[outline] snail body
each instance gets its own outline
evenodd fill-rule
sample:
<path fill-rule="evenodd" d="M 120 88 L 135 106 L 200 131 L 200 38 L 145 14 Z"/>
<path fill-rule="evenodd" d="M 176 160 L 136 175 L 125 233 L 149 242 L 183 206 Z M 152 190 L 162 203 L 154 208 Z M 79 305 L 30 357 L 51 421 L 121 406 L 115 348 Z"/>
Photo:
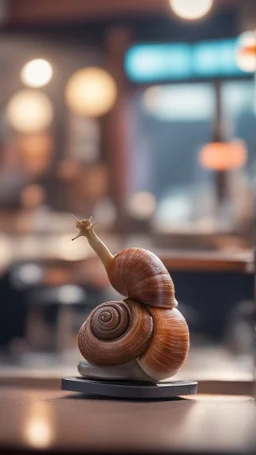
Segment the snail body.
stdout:
<path fill-rule="evenodd" d="M 91 313 L 81 327 L 78 334 L 78 347 L 83 357 L 92 365 L 104 368 L 127 364 L 134 360 L 149 380 L 155 382 L 173 376 L 183 365 L 187 357 L 189 346 L 189 331 L 185 319 L 176 307 L 175 291 L 173 282 L 167 270 L 159 258 L 152 252 L 139 248 L 129 248 L 122 251 L 113 256 L 105 245 L 94 232 L 93 225 L 90 219 L 76 222 L 79 232 L 78 237 L 83 236 L 87 237 L 89 243 L 98 255 L 106 269 L 111 284 L 118 292 L 128 298 L 121 301 L 106 302 L 96 307 Z"/>

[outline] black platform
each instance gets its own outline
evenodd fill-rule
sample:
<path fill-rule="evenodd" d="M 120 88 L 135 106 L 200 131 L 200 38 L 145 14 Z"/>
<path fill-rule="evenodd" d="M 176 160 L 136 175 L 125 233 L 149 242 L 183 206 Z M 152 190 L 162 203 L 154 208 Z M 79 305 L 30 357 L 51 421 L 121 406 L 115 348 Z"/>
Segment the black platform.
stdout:
<path fill-rule="evenodd" d="M 170 399 L 178 397 L 197 393 L 197 387 L 198 383 L 194 381 L 178 381 L 166 382 L 155 384 L 150 384 L 142 382 L 122 381 L 113 381 L 91 380 L 80 377 L 72 377 L 68 378 L 62 378 L 61 389 L 67 391 L 78 392 L 87 395 L 95 395 L 103 397 L 109 397 L 125 399 L 143 399 L 147 400 L 162 399 Z"/>

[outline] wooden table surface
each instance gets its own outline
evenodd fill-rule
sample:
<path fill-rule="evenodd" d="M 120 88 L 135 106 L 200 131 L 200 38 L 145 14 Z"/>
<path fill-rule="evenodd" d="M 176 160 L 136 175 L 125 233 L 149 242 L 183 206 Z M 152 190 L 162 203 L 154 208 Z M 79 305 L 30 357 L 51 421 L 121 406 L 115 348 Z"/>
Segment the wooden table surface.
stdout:
<path fill-rule="evenodd" d="M 246 396 L 197 395 L 177 400 L 149 402 L 138 401 L 128 402 L 117 400 L 91 398 L 57 390 L 38 390 L 1 386 L 0 391 L 0 452 L 25 453 L 30 450 L 34 451 L 39 449 L 47 451 L 67 452 L 73 454 L 80 452 L 88 453 L 92 451 L 103 452 L 151 452 L 208 453 L 256 453 L 256 406 L 253 398 Z"/>
<path fill-rule="evenodd" d="M 216 251 L 208 252 L 173 250 L 169 250 L 165 251 L 161 250 L 156 250 L 155 252 L 160 258 L 164 264 L 169 270 L 186 271 L 200 271 L 223 272 L 252 273 L 254 269 L 253 259 L 253 255 L 250 251 L 231 253 Z"/>

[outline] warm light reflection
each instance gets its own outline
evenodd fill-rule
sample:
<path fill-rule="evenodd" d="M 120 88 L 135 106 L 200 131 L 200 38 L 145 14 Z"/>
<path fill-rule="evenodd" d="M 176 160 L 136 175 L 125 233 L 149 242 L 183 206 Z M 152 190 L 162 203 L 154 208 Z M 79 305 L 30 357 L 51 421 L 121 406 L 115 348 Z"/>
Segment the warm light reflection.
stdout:
<path fill-rule="evenodd" d="M 85 68 L 78 71 L 72 76 L 68 82 L 66 89 L 66 101 L 69 108 L 78 115 L 92 117 L 97 117 L 105 114 L 112 108 L 116 100 L 117 94 L 117 89 L 116 84 L 112 76 L 102 69 L 92 67 L 90 68 Z"/>
<path fill-rule="evenodd" d="M 7 106 L 7 118 L 14 129 L 24 133 L 32 133 L 41 131 L 47 129 L 50 125 L 53 119 L 53 107 L 48 97 L 39 91 L 26 89 L 28 90 L 22 90 L 16 93 L 10 100 Z"/>
<path fill-rule="evenodd" d="M 131 215 L 135 218 L 142 220 L 145 220 L 151 217 L 155 210 L 156 206 L 156 200 L 154 195 L 148 192 L 138 192 L 131 196 L 128 202 L 128 210 Z"/>
<path fill-rule="evenodd" d="M 26 430 L 26 438 L 30 445 L 37 448 L 43 448 L 48 447 L 51 441 L 51 430 L 49 425 L 47 421 L 42 418 L 38 417 L 39 418 L 33 418 L 29 421 L 28 422 Z"/>
<path fill-rule="evenodd" d="M 230 143 L 213 142 L 206 145 L 201 149 L 199 157 L 200 162 L 203 167 L 214 170 L 219 171 L 233 169 L 237 169 L 242 167 L 246 164 L 247 160 L 247 149 L 243 141 L 238 140 Z"/>
<path fill-rule="evenodd" d="M 213 0 L 170 0 L 170 4 L 172 9 L 176 15 L 184 19 L 189 20 L 195 20 L 203 17 L 210 12 L 213 5 Z"/>
<path fill-rule="evenodd" d="M 241 34 L 237 43 L 236 60 L 237 64 L 242 71 L 248 72 L 252 72 L 256 71 L 256 31 L 251 31 Z"/>
<path fill-rule="evenodd" d="M 27 444 L 35 448 L 41 449 L 46 448 L 52 443 L 53 437 L 53 433 L 52 416 L 49 408 L 44 405 L 46 404 L 34 402 L 31 406 L 29 410 L 29 415 L 25 419 L 23 431 L 24 438 Z"/>
<path fill-rule="evenodd" d="M 51 80 L 53 72 L 51 64 L 47 60 L 41 59 L 35 59 L 25 64 L 21 71 L 21 79 L 24 84 L 30 87 L 40 87 L 44 86 Z"/>

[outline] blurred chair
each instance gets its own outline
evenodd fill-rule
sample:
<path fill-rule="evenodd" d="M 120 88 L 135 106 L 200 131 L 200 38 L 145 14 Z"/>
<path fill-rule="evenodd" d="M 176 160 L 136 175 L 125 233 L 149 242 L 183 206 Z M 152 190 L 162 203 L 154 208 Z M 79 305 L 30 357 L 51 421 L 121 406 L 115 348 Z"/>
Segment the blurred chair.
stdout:
<path fill-rule="evenodd" d="M 74 264 L 63 261 L 33 261 L 23 261 L 13 264 L 0 281 L 0 294 L 2 304 L 0 310 L 0 347 L 12 361 L 20 363 L 28 353 L 60 353 L 77 348 L 76 339 L 79 328 L 92 309 L 97 305 L 108 299 L 104 288 L 100 288 L 89 281 L 83 276 L 79 283 L 74 283 L 70 270 L 74 269 Z"/>
<path fill-rule="evenodd" d="M 28 295 L 27 302 L 29 307 L 26 331 L 26 338 L 31 350 L 55 352 L 60 353 L 75 347 L 75 338 L 82 321 L 87 317 L 91 307 L 89 303 L 88 293 L 80 286 L 68 284 L 60 286 L 40 286 L 30 291 Z"/>

